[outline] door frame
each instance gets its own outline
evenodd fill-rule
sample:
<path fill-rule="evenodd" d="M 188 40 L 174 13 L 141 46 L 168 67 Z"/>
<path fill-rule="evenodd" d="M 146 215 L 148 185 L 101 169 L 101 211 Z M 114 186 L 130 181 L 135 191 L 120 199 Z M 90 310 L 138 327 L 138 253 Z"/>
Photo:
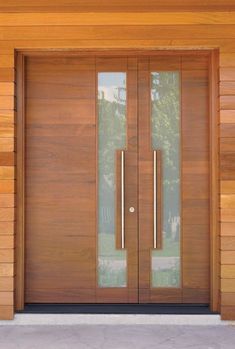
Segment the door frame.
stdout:
<path fill-rule="evenodd" d="M 73 50 L 67 49 L 57 50 L 18 50 L 16 62 L 16 94 L 17 98 L 16 105 L 17 109 L 16 118 L 16 165 L 16 221 L 15 228 L 16 232 L 15 255 L 15 310 L 22 310 L 24 307 L 24 288 L 25 282 L 24 278 L 25 260 L 25 58 L 31 56 L 81 56 L 90 55 L 115 57 L 120 56 L 163 55 L 169 55 L 173 56 L 182 55 L 207 55 L 210 61 L 209 68 L 209 136 L 210 158 L 210 307 L 211 311 L 218 312 L 220 308 L 220 270 L 219 266 L 220 260 L 219 235 L 219 158 L 218 154 L 219 146 L 219 98 L 218 87 L 219 79 L 218 75 L 219 59 L 219 49 L 200 49 L 196 50 L 170 49 L 161 50 L 156 49 L 145 49 L 138 50 L 122 49 L 113 49 L 109 50 L 105 49 L 95 50 Z"/>

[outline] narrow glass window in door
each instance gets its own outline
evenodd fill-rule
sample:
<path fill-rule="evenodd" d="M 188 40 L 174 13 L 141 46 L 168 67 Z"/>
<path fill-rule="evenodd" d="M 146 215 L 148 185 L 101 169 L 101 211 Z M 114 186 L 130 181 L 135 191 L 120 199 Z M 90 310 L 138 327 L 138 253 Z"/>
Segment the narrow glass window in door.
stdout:
<path fill-rule="evenodd" d="M 115 237 L 116 227 L 116 185 L 117 181 L 116 174 L 116 166 L 115 162 L 117 150 L 124 149 L 126 145 L 126 73 L 122 72 L 100 72 L 98 75 L 98 165 L 98 232 L 98 285 L 101 287 L 125 287 L 127 284 L 126 276 L 127 272 L 126 250 L 116 250 L 116 241 Z"/>
<path fill-rule="evenodd" d="M 180 287 L 180 263 L 180 180 L 180 76 L 179 72 L 168 71 L 164 72 L 151 72 L 151 110 L 152 146 L 153 150 L 154 182 L 153 189 L 154 193 L 153 197 L 154 201 L 154 237 L 155 247 L 152 251 L 152 287 Z"/>

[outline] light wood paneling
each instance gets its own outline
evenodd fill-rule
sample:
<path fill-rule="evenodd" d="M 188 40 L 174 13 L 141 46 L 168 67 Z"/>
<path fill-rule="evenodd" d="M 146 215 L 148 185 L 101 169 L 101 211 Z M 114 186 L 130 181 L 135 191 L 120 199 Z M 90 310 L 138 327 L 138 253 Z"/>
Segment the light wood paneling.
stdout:
<path fill-rule="evenodd" d="M 235 223 L 229 223 L 225 222 L 227 223 L 222 222 L 221 225 L 220 230 L 221 236 L 235 236 Z"/>
<path fill-rule="evenodd" d="M 3 152 L 12 152 L 14 149 L 14 140 L 13 135 L 14 137 L 14 130 L 12 126 L 10 133 L 9 135 L 8 133 L 8 137 L 4 138 L 1 138 L 4 134 L 5 135 L 4 131 L 0 129 L 0 150 L 1 154 Z M 8 130 L 7 133 L 9 132 Z"/>
<path fill-rule="evenodd" d="M 0 194 L 10 194 L 15 192 L 15 181 L 13 180 L 0 180 Z"/>
<path fill-rule="evenodd" d="M 235 250 L 235 237 L 221 237 L 221 249 L 224 251 L 229 250 L 227 251 Z"/>
<path fill-rule="evenodd" d="M 221 251 L 221 264 L 224 265 L 228 264 L 233 265 L 235 265 L 235 251 Z"/>
<path fill-rule="evenodd" d="M 13 292 L 14 288 L 14 279 L 11 277 L 0 277 L 0 292 L 4 291 L 8 291 L 9 293 L 9 291 Z"/>
<path fill-rule="evenodd" d="M 13 235 L 0 235 L 0 249 L 10 249 L 14 247 L 14 239 Z"/>
<path fill-rule="evenodd" d="M 221 268 L 221 277 L 224 279 L 235 279 L 235 266 L 233 265 L 222 265 Z"/>
<path fill-rule="evenodd" d="M 225 306 L 235 306 L 235 293 L 228 293 L 223 292 L 221 296 L 221 303 Z"/>
<path fill-rule="evenodd" d="M 2 320 L 9 320 L 13 319 L 14 315 L 14 307 L 11 305 L 0 305 L 0 316 Z M 1 298 L 1 292 L 0 294 L 0 300 Z"/>
<path fill-rule="evenodd" d="M 145 26 L 143 31 L 142 26 L 128 25 L 123 25 L 121 31 L 119 26 L 112 25 L 106 26 L 89 26 L 89 31 L 87 26 L 57 26 L 36 26 L 32 27 L 28 26 L 20 27 L 8 27 L 0 26 L 1 36 L 2 40 L 22 40 L 22 38 L 27 38 L 32 41 L 37 40 L 52 40 L 60 38 L 64 40 L 105 40 L 103 39 L 117 40 L 121 36 L 122 40 L 132 40 L 135 38 L 139 38 L 139 40 L 159 40 L 159 38 L 167 40 L 170 38 L 174 38 L 174 40 L 189 40 L 193 37 L 204 37 L 204 39 L 225 39 L 229 37 L 232 39 L 235 38 L 235 25 L 196 25 L 192 26 L 180 25 L 155 25 Z M 235 72 L 235 68 L 221 68 L 220 80 L 234 80 Z"/>
<path fill-rule="evenodd" d="M 231 52 L 227 53 L 224 53 L 220 54 L 220 60 L 219 58 L 220 64 L 220 66 L 223 67 L 232 67 L 234 66 L 235 58 L 235 53 Z M 224 83 L 223 81 L 222 84 Z"/>
<path fill-rule="evenodd" d="M 0 207 L 14 207 L 15 205 L 15 198 L 14 194 L 0 194 Z"/>
<path fill-rule="evenodd" d="M 14 95 L 14 83 L 12 82 L 1 82 L 0 85 L 0 95 L 5 96 L 10 96 Z M 5 56 L 8 57 L 10 56 Z M 11 55 L 10 57 L 12 57 Z"/>
<path fill-rule="evenodd" d="M 13 68 L 4 68 L 0 66 L 0 82 L 14 82 L 15 72 Z M 0 108 L 3 109 L 2 106 Z"/>
<path fill-rule="evenodd" d="M 111 11 L 115 12 L 119 11 L 123 12 L 126 11 L 130 12 L 141 11 L 197 11 L 223 11 L 234 10 L 235 6 L 233 0 L 212 0 L 208 1 L 196 0 L 183 1 L 177 0 L 160 0 L 156 2 L 155 0 L 150 0 L 146 3 L 140 0 L 111 0 L 113 1 L 103 0 L 101 3 L 97 0 L 89 0 L 85 2 L 79 2 L 76 0 L 57 0 L 53 2 L 41 0 L 39 4 L 36 0 L 28 1 L 30 0 L 22 0 L 20 3 L 16 0 L 7 0 L 1 3 L 0 10 L 3 12 L 36 12 L 34 11 L 43 12 L 48 12 L 52 11 L 57 12 L 82 12 L 86 11 L 90 12 Z"/>
<path fill-rule="evenodd" d="M 14 250 L 12 249 L 0 249 L 0 263 L 14 263 Z"/>
<path fill-rule="evenodd" d="M 214 0 L 210 1 L 192 0 L 185 2 L 178 0 L 151 0 L 145 3 L 141 0 L 117 0 L 111 1 L 105 0 L 97 6 L 97 0 L 88 0 L 82 4 L 74 0 L 57 0 L 53 2 L 46 0 L 37 1 L 33 0 L 6 0 L 0 4 L 0 127 L 0 208 L 13 208 L 13 201 L 14 186 L 12 166 L 14 166 L 14 115 L 10 116 L 1 110 L 10 107 L 12 113 L 14 106 L 14 88 L 15 72 L 13 68 L 14 64 L 14 49 L 19 48 L 59 49 L 80 48 L 126 48 L 130 49 L 143 48 L 220 48 L 220 89 L 219 93 L 221 97 L 220 132 L 220 148 L 222 161 L 221 202 L 222 212 L 221 237 L 235 237 L 235 213 L 234 209 L 235 177 L 233 162 L 233 156 L 226 153 L 235 153 L 235 32 L 234 27 L 235 9 L 234 0 Z M 222 311 L 222 319 L 235 319 L 235 291 L 227 291 L 233 282 L 227 275 L 234 275 L 231 271 L 235 263 L 235 251 L 227 251 L 229 240 L 221 239 L 221 250 L 222 276 L 231 283 L 223 282 L 223 288 L 221 296 Z M 7 305 L 2 300 L 1 291 L 13 291 L 6 289 L 1 289 L 2 284 L 13 285 L 13 265 L 9 263 L 0 263 L 0 275 L 7 273 L 11 275 L 6 282 L 6 276 L 0 276 L 0 304 L 0 318 L 13 318 L 13 305 Z M 0 236 L 14 233 L 14 222 L 0 222 Z M 226 271 L 228 264 L 230 268 Z"/>
<path fill-rule="evenodd" d="M 235 81 L 235 67 L 221 67 L 220 70 L 220 80 L 223 81 L 233 81 L 231 82 Z"/>
<path fill-rule="evenodd" d="M 13 235 L 14 233 L 14 222 L 0 222 L 0 236 L 3 235 Z"/>
<path fill-rule="evenodd" d="M 234 95 L 235 93 L 235 82 L 233 81 L 222 81 L 220 84 L 220 95 Z"/>
<path fill-rule="evenodd" d="M 221 110 L 220 113 L 220 122 L 221 124 L 226 123 L 235 123 L 235 110 Z"/>
<path fill-rule="evenodd" d="M 222 207 L 221 212 L 221 222 L 235 222 L 235 209 L 230 208 L 228 209 L 223 209 Z"/>
<path fill-rule="evenodd" d="M 14 66 L 14 56 L 12 55 L 4 55 L 0 53 L 0 67 L 3 68 L 13 68 Z"/>
<path fill-rule="evenodd" d="M 1 166 L 0 169 L 0 179 L 14 179 L 14 173 L 15 171 L 14 166 Z"/>
<path fill-rule="evenodd" d="M 1 109 L 5 110 L 9 110 L 10 108 L 10 110 L 14 109 L 14 97 L 12 96 L 1 96 L 0 94 L 0 103 Z"/>
<path fill-rule="evenodd" d="M 6 305 L 13 306 L 13 296 L 14 296 L 13 292 L 0 292 L 0 307 L 1 305 L 8 306 Z"/>
<path fill-rule="evenodd" d="M 221 282 L 221 292 L 227 292 L 234 293 L 235 291 L 235 278 L 233 279 L 222 279 Z"/>
<path fill-rule="evenodd" d="M 145 26 L 154 25 L 196 25 L 209 24 L 213 25 L 222 24 L 234 24 L 235 20 L 235 13 L 231 12 L 222 12 L 224 13 L 216 12 L 187 12 L 183 13 L 179 12 L 138 12 L 132 13 L 118 12 L 110 14 L 109 12 L 100 12 L 98 16 L 95 12 L 83 13 L 37 13 L 24 13 L 24 15 L 17 13 L 12 13 L 0 14 L 0 22 L 2 26 L 53 26 L 80 25 L 78 26 L 87 25 L 87 26 L 94 25 L 147 25 Z M 226 54 L 221 58 L 221 65 L 228 65 L 228 62 L 232 62 L 233 56 Z"/>
<path fill-rule="evenodd" d="M 235 192 L 235 180 L 228 180 L 224 181 L 226 180 L 222 181 L 221 182 L 221 194 L 234 194 Z"/>
<path fill-rule="evenodd" d="M 14 273 L 14 267 L 13 263 L 0 263 L 0 277 L 13 277 Z"/>

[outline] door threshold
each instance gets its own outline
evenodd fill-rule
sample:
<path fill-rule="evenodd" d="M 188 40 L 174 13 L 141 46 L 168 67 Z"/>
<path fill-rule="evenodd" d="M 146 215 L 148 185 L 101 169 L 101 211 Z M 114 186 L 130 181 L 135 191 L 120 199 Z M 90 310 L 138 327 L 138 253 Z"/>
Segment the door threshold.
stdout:
<path fill-rule="evenodd" d="M 23 311 L 19 311 L 16 313 L 35 314 L 167 314 L 176 315 L 180 314 L 184 315 L 188 314 L 192 315 L 197 314 L 201 315 L 216 314 L 212 312 L 207 304 L 41 304 L 43 303 L 38 304 L 34 303 L 35 304 L 25 304 L 25 307 Z"/>

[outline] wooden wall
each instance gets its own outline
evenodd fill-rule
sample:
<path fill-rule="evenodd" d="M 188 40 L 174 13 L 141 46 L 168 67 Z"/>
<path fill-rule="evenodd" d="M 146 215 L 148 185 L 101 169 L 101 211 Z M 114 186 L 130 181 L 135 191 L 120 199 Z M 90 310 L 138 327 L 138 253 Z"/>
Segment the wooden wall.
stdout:
<path fill-rule="evenodd" d="M 159 49 L 190 48 L 194 49 L 203 48 L 220 48 L 220 84 L 219 88 L 220 100 L 220 184 L 221 190 L 220 203 L 221 241 L 220 245 L 221 255 L 221 313 L 223 319 L 235 319 L 235 39 L 235 12 L 221 12 L 235 9 L 234 0 L 187 1 L 169 0 L 160 1 L 150 0 L 147 8 L 142 0 L 128 1 L 124 0 L 104 1 L 97 7 L 98 0 L 89 0 L 85 2 L 74 0 L 57 0 L 53 2 L 46 0 L 39 1 L 33 0 L 21 0 L 20 5 L 18 0 L 6 0 L 0 4 L 0 319 L 9 319 L 13 317 L 14 241 L 15 171 L 14 142 L 15 136 L 14 115 L 14 83 L 15 79 L 14 68 L 14 50 L 21 49 L 116 48 L 142 48 Z M 78 13 L 87 10 L 100 13 Z M 181 12 L 187 10 L 192 12 Z"/>

